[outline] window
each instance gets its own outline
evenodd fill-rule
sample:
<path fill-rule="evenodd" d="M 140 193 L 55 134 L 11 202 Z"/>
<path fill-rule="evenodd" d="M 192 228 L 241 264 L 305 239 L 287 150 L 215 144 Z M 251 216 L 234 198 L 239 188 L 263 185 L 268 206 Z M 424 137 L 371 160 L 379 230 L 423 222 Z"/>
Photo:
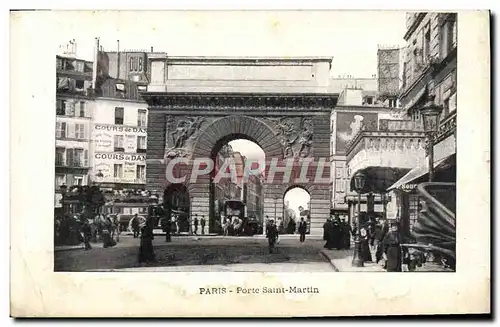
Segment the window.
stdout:
<path fill-rule="evenodd" d="M 79 72 L 83 72 L 84 70 L 84 62 L 80 61 L 77 61 L 76 64 L 76 68 L 75 70 Z"/>
<path fill-rule="evenodd" d="M 87 167 L 88 165 L 88 151 L 83 149 L 77 148 L 73 149 L 67 149 L 66 154 L 66 162 L 67 166 L 74 167 Z"/>
<path fill-rule="evenodd" d="M 373 97 L 366 97 L 366 104 L 370 105 L 373 104 Z"/>
<path fill-rule="evenodd" d="M 66 101 L 62 100 L 57 100 L 56 103 L 56 114 L 59 115 L 65 115 L 66 109 Z"/>
<path fill-rule="evenodd" d="M 79 111 L 79 116 L 82 117 L 86 117 L 85 110 L 85 103 L 84 101 L 80 101 L 79 106 L 80 104 Z"/>
<path fill-rule="evenodd" d="M 442 24 L 440 28 L 440 55 L 443 60 L 452 50 L 456 45 L 456 14 L 451 14 L 453 15 L 448 15 Z"/>
<path fill-rule="evenodd" d="M 418 217 L 419 207 L 419 199 L 418 195 L 410 195 L 409 198 L 409 219 L 410 231 L 412 231 Z"/>
<path fill-rule="evenodd" d="M 78 186 L 82 186 L 83 184 L 83 176 L 73 176 L 73 185 Z"/>
<path fill-rule="evenodd" d="M 397 100 L 395 99 L 389 99 L 389 107 L 393 108 L 397 107 Z"/>
<path fill-rule="evenodd" d="M 450 110 L 450 99 L 448 96 L 443 102 L 443 111 L 441 117 L 445 117 L 449 114 Z"/>
<path fill-rule="evenodd" d="M 146 176 L 146 166 L 144 165 L 137 165 L 136 174 L 136 178 L 140 180 L 144 180 Z"/>
<path fill-rule="evenodd" d="M 60 186 L 65 185 L 66 183 L 66 176 L 62 174 L 56 174 L 55 177 L 55 184 L 56 190 L 60 188 Z"/>
<path fill-rule="evenodd" d="M 58 70 L 62 70 L 63 68 L 63 60 L 60 58 L 58 58 L 57 61 L 57 66 L 56 66 Z"/>
<path fill-rule="evenodd" d="M 85 128 L 84 124 L 75 124 L 75 138 L 78 139 L 85 139 Z"/>
<path fill-rule="evenodd" d="M 124 136 L 122 135 L 115 135 L 114 138 L 114 151 L 117 152 L 124 152 Z"/>
<path fill-rule="evenodd" d="M 145 127 L 147 123 L 146 120 L 147 111 L 143 109 L 139 109 L 138 112 L 138 117 L 137 126 L 141 127 Z"/>
<path fill-rule="evenodd" d="M 114 177 L 117 178 L 122 178 L 123 176 L 123 165 L 121 164 L 114 164 Z"/>
<path fill-rule="evenodd" d="M 145 153 L 146 151 L 146 136 L 137 136 L 137 153 Z"/>
<path fill-rule="evenodd" d="M 424 29 L 424 33 L 423 52 L 424 60 L 428 60 L 430 53 L 430 28 L 428 23 Z"/>
<path fill-rule="evenodd" d="M 56 122 L 56 138 L 62 138 L 60 139 L 66 138 L 67 134 L 66 126 L 66 122 Z"/>
<path fill-rule="evenodd" d="M 115 124 L 123 125 L 124 119 L 124 108 L 122 107 L 115 107 Z"/>
<path fill-rule="evenodd" d="M 68 116 L 75 116 L 75 103 L 72 101 L 66 101 L 65 104 L 65 115 Z"/>
<path fill-rule="evenodd" d="M 84 80 L 76 80 L 75 83 L 75 90 L 79 92 L 80 92 L 84 91 L 84 87 L 85 83 Z"/>
<path fill-rule="evenodd" d="M 55 160 L 55 165 L 58 166 L 65 166 L 65 153 L 66 151 L 64 147 L 56 147 Z"/>

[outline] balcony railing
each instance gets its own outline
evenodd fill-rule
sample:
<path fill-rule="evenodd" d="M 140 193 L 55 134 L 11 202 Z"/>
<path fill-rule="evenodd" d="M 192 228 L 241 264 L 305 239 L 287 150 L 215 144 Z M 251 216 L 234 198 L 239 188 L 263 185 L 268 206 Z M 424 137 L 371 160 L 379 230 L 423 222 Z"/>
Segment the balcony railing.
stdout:
<path fill-rule="evenodd" d="M 89 167 L 89 165 L 90 164 L 77 161 L 69 162 L 63 161 L 65 160 L 56 159 L 55 164 L 56 167 L 78 168 L 80 168 L 88 169 Z"/>

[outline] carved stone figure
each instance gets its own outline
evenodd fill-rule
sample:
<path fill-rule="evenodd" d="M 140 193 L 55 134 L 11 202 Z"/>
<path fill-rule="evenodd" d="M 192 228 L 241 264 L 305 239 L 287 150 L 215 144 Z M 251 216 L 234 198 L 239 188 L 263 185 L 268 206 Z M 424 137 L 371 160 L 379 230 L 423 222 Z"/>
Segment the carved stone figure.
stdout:
<path fill-rule="evenodd" d="M 174 131 L 170 133 L 173 141 L 173 148 L 182 148 L 187 140 L 198 130 L 204 120 L 203 117 L 188 117 L 187 119 L 179 121 Z"/>
<path fill-rule="evenodd" d="M 297 140 L 299 136 L 295 128 L 295 124 L 291 119 L 287 118 L 281 118 L 276 124 L 277 131 L 276 135 L 280 137 L 280 142 L 283 147 L 283 152 L 285 158 L 294 156 L 293 146 Z"/>
<path fill-rule="evenodd" d="M 302 132 L 300 137 L 299 142 L 301 146 L 299 151 L 298 152 L 299 156 L 304 157 L 308 157 L 310 154 L 311 150 L 313 133 L 313 129 L 312 122 L 310 118 L 304 118 L 302 122 Z"/>

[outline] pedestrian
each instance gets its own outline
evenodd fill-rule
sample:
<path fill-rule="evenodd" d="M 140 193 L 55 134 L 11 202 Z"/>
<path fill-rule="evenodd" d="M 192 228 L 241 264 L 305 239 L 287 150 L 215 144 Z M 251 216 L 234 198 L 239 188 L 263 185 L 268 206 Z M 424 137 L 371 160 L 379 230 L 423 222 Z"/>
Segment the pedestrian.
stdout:
<path fill-rule="evenodd" d="M 194 217 L 194 222 L 193 220 L 194 228 L 194 234 L 197 235 L 198 235 L 197 233 L 198 229 L 198 225 L 199 223 L 197 214 L 195 214 Z"/>
<path fill-rule="evenodd" d="M 200 220 L 201 228 L 201 234 L 204 235 L 205 233 L 205 226 L 206 222 L 204 216 L 205 215 L 202 215 Z"/>
<path fill-rule="evenodd" d="M 327 241 L 326 242 L 324 246 L 324 248 L 326 248 L 330 250 L 333 248 L 332 239 L 332 225 L 331 220 L 332 219 L 328 218 L 327 219 L 323 226 L 323 240 Z"/>
<path fill-rule="evenodd" d="M 383 243 L 384 250 L 383 255 L 385 262 L 385 268 L 387 272 L 399 272 L 402 270 L 401 264 L 402 256 L 401 251 L 400 240 L 397 222 L 393 222 L 388 233 L 384 236 Z"/>
<path fill-rule="evenodd" d="M 224 218 L 223 225 L 223 236 L 228 236 L 229 225 L 228 220 L 227 218 Z"/>
<path fill-rule="evenodd" d="M 303 217 L 302 217 L 299 223 L 298 231 L 300 235 L 300 242 L 304 242 L 305 240 L 305 236 L 307 229 L 307 223 L 305 222 Z"/>
<path fill-rule="evenodd" d="M 278 238 L 278 233 L 277 226 L 275 225 L 273 220 L 270 220 L 266 229 L 266 237 L 268 240 L 269 249 L 269 253 L 272 253 L 275 246 L 276 242 Z"/>
<path fill-rule="evenodd" d="M 152 222 L 152 218 L 148 218 L 145 223 L 141 230 L 141 239 L 139 251 L 139 257 L 138 259 L 139 263 L 147 263 L 154 262 L 155 260 L 154 248 L 152 242 L 154 238 Z"/>
<path fill-rule="evenodd" d="M 171 242 L 171 229 L 172 225 L 170 220 L 166 217 L 163 217 L 161 221 L 163 231 L 165 232 L 165 242 Z"/>
<path fill-rule="evenodd" d="M 132 219 L 132 226 L 133 236 L 134 238 L 138 238 L 139 236 L 140 228 L 140 224 L 139 219 L 137 214 L 136 213 Z"/>
<path fill-rule="evenodd" d="M 377 225 L 375 228 L 375 240 L 376 254 L 375 252 L 376 259 L 376 263 L 380 262 L 382 260 L 384 251 L 383 240 L 389 229 L 388 226 L 387 221 L 382 219 L 378 221 Z"/>
<path fill-rule="evenodd" d="M 343 232 L 341 224 L 340 226 L 340 222 L 337 217 L 338 216 L 335 216 L 332 222 L 332 244 L 335 249 L 339 250 L 342 248 L 343 242 Z"/>
<path fill-rule="evenodd" d="M 90 225 L 87 219 L 86 218 L 82 227 L 82 232 L 84 240 L 85 250 L 89 250 L 93 248 L 92 247 L 90 243 L 90 239 L 92 236 L 92 230 Z"/>
<path fill-rule="evenodd" d="M 350 249 L 351 239 L 351 229 L 348 223 L 344 220 L 341 221 L 341 222 L 343 233 L 343 249 Z"/>
<path fill-rule="evenodd" d="M 111 247 L 116 245 L 116 242 L 112 239 L 111 234 L 112 227 L 112 223 L 109 217 L 106 217 L 103 223 L 102 228 L 103 248 L 106 248 Z"/>
<path fill-rule="evenodd" d="M 362 253 L 362 257 L 364 262 L 372 262 L 372 258 L 370 249 L 369 244 L 369 238 L 368 231 L 366 225 L 362 225 L 359 231 L 360 235 L 359 235 L 361 243 Z"/>

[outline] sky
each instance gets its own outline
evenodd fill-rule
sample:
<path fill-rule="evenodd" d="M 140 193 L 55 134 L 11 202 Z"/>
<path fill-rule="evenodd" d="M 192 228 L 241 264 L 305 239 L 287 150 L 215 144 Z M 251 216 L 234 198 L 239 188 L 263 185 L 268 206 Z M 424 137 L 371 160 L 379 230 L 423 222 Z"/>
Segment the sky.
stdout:
<path fill-rule="evenodd" d="M 54 47 L 57 52 L 60 45 L 65 44 L 70 40 L 75 39 L 77 44 L 77 56 L 83 59 L 93 60 L 93 49 L 96 37 L 100 37 L 100 43 L 106 51 L 117 51 L 117 40 L 120 40 L 120 49 L 140 49 L 149 50 L 153 45 L 154 51 L 165 52 L 173 56 L 277 56 L 281 57 L 306 56 L 322 56 L 333 57 L 332 76 L 345 75 L 349 74 L 355 77 L 369 77 L 377 73 L 376 54 L 378 45 L 404 45 L 405 19 L 405 12 L 401 11 L 264 11 L 121 11 L 63 11 L 51 13 L 58 26 Z"/>
<path fill-rule="evenodd" d="M 153 47 L 155 52 L 166 52 L 171 56 L 254 56 L 265 57 L 322 56 L 333 57 L 331 76 L 348 75 L 359 78 L 368 78 L 377 73 L 377 50 L 379 45 L 392 46 L 404 46 L 405 12 L 401 11 L 245 11 L 108 11 L 63 11 L 49 13 L 57 26 L 56 39 L 54 45 L 55 53 L 61 53 L 60 45 L 67 45 L 69 40 L 76 39 L 78 58 L 93 60 L 95 37 L 99 37 L 105 51 L 117 51 L 117 40 L 120 40 L 120 50 L 133 49 L 140 49 L 148 51 Z M 235 150 L 252 159 L 264 159 L 264 153 L 257 144 L 243 140 L 230 142 Z M 305 206 L 309 200 L 307 193 L 300 189 L 293 189 L 286 194 L 286 200 L 290 201 L 291 207 L 298 212 L 298 206 Z"/>

